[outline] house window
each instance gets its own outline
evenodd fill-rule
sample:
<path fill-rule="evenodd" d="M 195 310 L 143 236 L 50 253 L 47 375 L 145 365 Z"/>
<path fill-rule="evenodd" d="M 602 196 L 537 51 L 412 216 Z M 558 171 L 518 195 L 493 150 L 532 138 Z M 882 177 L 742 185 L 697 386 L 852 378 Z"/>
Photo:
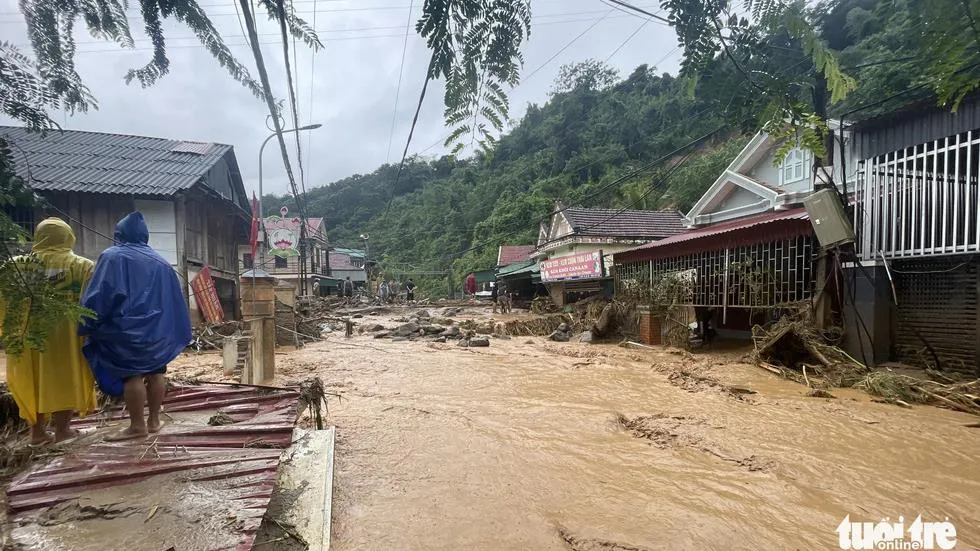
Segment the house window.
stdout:
<path fill-rule="evenodd" d="M 254 266 L 254 260 L 252 254 L 248 253 L 243 255 L 243 269 L 252 269 Z"/>
<path fill-rule="evenodd" d="M 274 256 L 274 267 L 277 269 L 282 269 L 287 268 L 287 259 L 279 256 Z"/>
<path fill-rule="evenodd" d="M 797 148 L 793 148 L 787 155 L 780 169 L 780 185 L 783 186 L 809 181 L 811 173 L 812 156 L 810 152 Z"/>

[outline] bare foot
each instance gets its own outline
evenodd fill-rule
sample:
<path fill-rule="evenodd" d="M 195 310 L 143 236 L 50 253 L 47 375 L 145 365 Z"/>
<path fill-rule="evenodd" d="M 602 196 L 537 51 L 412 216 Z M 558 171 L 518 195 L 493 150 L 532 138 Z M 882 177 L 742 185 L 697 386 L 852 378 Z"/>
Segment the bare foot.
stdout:
<path fill-rule="evenodd" d="M 75 429 L 70 429 L 63 433 L 57 431 L 53 440 L 57 443 L 63 442 L 77 437 L 81 434 L 79 430 Z"/>
<path fill-rule="evenodd" d="M 159 420 L 156 424 L 148 422 L 148 432 L 152 434 L 158 433 L 162 429 L 165 424 L 163 420 Z"/>
<path fill-rule="evenodd" d="M 42 436 L 32 436 L 30 444 L 33 446 L 39 446 L 51 443 L 55 441 L 55 436 L 49 432 L 45 432 Z"/>
<path fill-rule="evenodd" d="M 130 427 L 106 436 L 105 440 L 109 442 L 122 441 L 133 439 L 143 438 L 147 436 L 148 432 L 146 429 L 140 430 Z"/>

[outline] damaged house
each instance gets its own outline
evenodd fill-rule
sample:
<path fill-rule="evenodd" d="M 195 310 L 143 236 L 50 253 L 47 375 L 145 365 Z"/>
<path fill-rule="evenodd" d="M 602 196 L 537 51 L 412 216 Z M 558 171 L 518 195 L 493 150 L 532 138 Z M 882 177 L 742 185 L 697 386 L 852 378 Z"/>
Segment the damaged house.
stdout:
<path fill-rule="evenodd" d="M 889 360 L 980 376 L 980 196 L 977 191 L 980 168 L 980 103 L 975 98 L 964 101 L 955 113 L 935 108 L 931 102 L 913 105 L 893 113 L 853 123 L 854 145 L 859 162 L 854 217 L 858 258 L 844 273 L 856 285 L 854 315 L 864 323 L 848 331 L 846 343 L 852 354 L 863 352 L 877 364 Z"/>
<path fill-rule="evenodd" d="M 611 268 L 614 254 L 647 242 L 666 239 L 683 231 L 684 216 L 676 211 L 644 211 L 566 207 L 558 203 L 550 221 L 541 224 L 538 241 L 531 257 L 539 261 L 540 281 L 545 285 L 552 300 L 560 306 L 594 295 L 613 295 Z"/>
<path fill-rule="evenodd" d="M 16 170 L 45 201 L 36 208 L 22 208 L 8 213 L 20 226 L 29 231 L 44 217 L 58 216 L 70 224 L 77 238 L 75 253 L 94 260 L 112 244 L 115 224 L 128 213 L 138 209 L 143 213 L 150 231 L 149 244 L 171 264 L 184 285 L 193 322 L 202 321 L 205 315 L 191 286 L 198 274 L 209 275 L 205 304 L 210 312 L 221 312 L 228 320 L 239 315 L 239 281 L 238 246 L 248 242 L 251 214 L 234 150 L 230 145 L 193 142 L 151 137 L 76 131 L 53 131 L 43 135 L 14 127 L 0 127 L 0 137 L 15 145 L 12 149 Z"/>
<path fill-rule="evenodd" d="M 616 293 L 646 299 L 663 288 L 665 277 L 681 283 L 674 286 L 676 295 L 668 299 L 679 304 L 678 312 L 668 319 L 641 314 L 641 337 L 646 342 L 659 344 L 669 330 L 679 331 L 686 338 L 688 326 L 697 320 L 720 336 L 749 338 L 752 325 L 765 323 L 768 316 L 784 307 L 813 299 L 827 269 L 818 259 L 820 249 L 803 201 L 814 192 L 813 154 L 801 148 L 793 148 L 780 164 L 774 162 L 779 144 L 765 133 L 756 134 L 685 216 L 686 230 L 671 237 L 615 253 L 615 273 Z M 840 161 L 840 148 L 833 153 L 837 165 Z"/>

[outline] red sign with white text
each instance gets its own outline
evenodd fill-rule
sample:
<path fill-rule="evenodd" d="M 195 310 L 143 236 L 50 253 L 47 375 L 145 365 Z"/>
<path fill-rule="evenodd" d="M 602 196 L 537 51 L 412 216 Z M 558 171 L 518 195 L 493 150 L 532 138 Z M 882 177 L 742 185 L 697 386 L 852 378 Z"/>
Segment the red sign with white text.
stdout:
<path fill-rule="evenodd" d="M 540 265 L 542 282 L 582 279 L 596 279 L 604 277 L 603 262 L 603 256 L 602 251 L 591 251 L 593 252 L 575 254 L 559 257 L 541 262 Z"/>

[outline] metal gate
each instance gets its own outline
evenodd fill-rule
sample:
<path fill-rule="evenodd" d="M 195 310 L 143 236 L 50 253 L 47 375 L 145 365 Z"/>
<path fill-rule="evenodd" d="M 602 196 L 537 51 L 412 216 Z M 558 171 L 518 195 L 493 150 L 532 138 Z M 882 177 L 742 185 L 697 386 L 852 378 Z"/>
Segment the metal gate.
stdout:
<path fill-rule="evenodd" d="M 926 342 L 935 350 L 945 370 L 980 376 L 980 330 L 978 326 L 980 290 L 980 256 L 963 256 L 895 261 L 892 267 L 898 306 L 898 315 L 893 324 L 895 349 L 899 360 L 916 365 L 928 365 L 934 363 Z"/>

